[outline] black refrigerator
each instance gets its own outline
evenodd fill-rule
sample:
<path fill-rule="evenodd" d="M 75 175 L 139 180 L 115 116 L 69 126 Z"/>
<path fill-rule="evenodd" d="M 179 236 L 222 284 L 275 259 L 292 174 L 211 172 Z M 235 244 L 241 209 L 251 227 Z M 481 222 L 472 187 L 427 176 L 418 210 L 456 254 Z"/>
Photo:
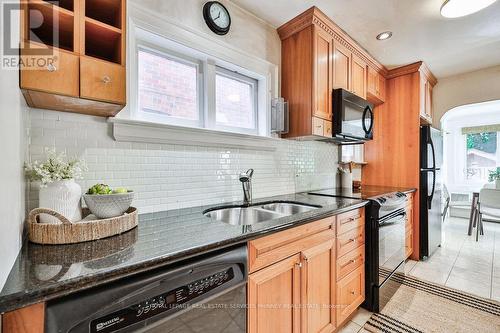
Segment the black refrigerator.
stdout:
<path fill-rule="evenodd" d="M 441 246 L 442 236 L 442 215 L 441 202 L 442 190 L 441 173 L 443 150 L 443 141 L 441 132 L 428 125 L 421 126 L 420 133 L 420 259 L 425 259 L 429 257 Z"/>

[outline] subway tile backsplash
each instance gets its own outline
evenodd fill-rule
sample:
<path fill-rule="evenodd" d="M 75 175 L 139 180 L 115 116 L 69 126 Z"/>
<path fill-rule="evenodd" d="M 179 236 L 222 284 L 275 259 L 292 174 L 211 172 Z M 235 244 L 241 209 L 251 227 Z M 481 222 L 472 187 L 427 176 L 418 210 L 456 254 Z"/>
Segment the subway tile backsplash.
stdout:
<path fill-rule="evenodd" d="M 83 180 L 78 181 L 84 190 L 96 183 L 106 183 L 113 187 L 119 186 L 133 189 L 136 193 L 134 204 L 143 213 L 242 200 L 242 192 L 238 176 L 239 172 L 254 167 L 253 190 L 254 198 L 264 197 L 335 186 L 338 155 L 337 146 L 319 142 L 305 142 L 289 140 L 270 140 L 270 145 L 274 145 L 277 150 L 271 151 L 223 147 L 213 147 L 117 142 L 111 137 L 112 127 L 104 118 L 61 112 L 30 109 L 29 153 L 31 160 L 43 160 L 45 148 L 55 148 L 59 151 L 64 151 L 70 156 L 77 156 L 85 159 L 88 167 Z M 36 185 L 31 185 L 29 193 L 29 208 L 37 207 L 38 189 Z"/>

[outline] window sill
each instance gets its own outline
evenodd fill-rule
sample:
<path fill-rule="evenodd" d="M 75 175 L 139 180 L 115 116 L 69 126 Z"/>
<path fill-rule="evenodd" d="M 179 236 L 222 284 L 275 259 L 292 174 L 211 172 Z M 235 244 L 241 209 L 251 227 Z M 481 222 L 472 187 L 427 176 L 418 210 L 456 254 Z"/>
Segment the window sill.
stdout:
<path fill-rule="evenodd" d="M 113 130 L 113 136 L 116 141 L 123 142 L 139 142 L 161 144 L 173 144 L 199 146 L 214 147 L 227 147 L 249 149 L 272 151 L 276 150 L 276 146 L 269 143 L 280 141 L 280 138 L 267 137 L 245 134 L 226 132 L 207 129 L 195 128 L 155 123 L 144 121 L 115 118 L 109 118 L 108 121 L 112 124 Z"/>

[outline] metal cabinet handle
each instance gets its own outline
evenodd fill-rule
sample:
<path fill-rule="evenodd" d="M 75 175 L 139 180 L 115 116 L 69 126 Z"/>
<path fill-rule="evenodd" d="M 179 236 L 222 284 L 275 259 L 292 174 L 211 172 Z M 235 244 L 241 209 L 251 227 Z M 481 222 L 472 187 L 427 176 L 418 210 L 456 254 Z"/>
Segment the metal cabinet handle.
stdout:
<path fill-rule="evenodd" d="M 296 266 L 299 268 L 302 268 L 303 265 L 302 262 L 298 262 L 297 264 L 296 262 Z"/>
<path fill-rule="evenodd" d="M 350 291 L 350 294 L 354 295 L 355 293 L 355 291 Z"/>
<path fill-rule="evenodd" d="M 47 70 L 50 72 L 55 72 L 57 69 L 57 67 L 51 63 L 52 64 L 48 64 L 47 66 Z"/>
<path fill-rule="evenodd" d="M 108 84 L 112 82 L 112 81 L 111 77 L 110 77 L 106 75 L 102 78 L 102 82 L 105 84 Z"/>

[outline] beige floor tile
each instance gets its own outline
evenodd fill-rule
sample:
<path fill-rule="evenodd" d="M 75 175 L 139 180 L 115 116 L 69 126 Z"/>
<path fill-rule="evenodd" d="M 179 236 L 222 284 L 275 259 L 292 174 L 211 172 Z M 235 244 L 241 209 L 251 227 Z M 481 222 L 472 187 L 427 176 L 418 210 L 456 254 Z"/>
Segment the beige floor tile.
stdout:
<path fill-rule="evenodd" d="M 356 313 L 352 318 L 351 321 L 361 326 L 363 326 L 368 320 L 371 316 L 372 314 L 373 313 L 363 308 L 359 308 Z"/>
<path fill-rule="evenodd" d="M 491 298 L 495 300 L 500 301 L 500 277 L 493 277 L 491 292 Z"/>
<path fill-rule="evenodd" d="M 417 263 L 417 261 L 413 260 L 407 260 L 405 263 L 404 272 L 405 274 L 409 274 L 409 273 L 414 267 Z"/>
<path fill-rule="evenodd" d="M 460 255 L 456 260 L 454 266 L 454 267 L 458 267 L 464 269 L 470 270 L 472 271 L 483 272 L 491 275 L 492 267 L 493 267 L 492 263 L 488 262 L 489 261 L 480 260 L 480 258 L 474 257 L 464 256 Z"/>
<path fill-rule="evenodd" d="M 482 270 L 466 269 L 460 267 L 454 266 L 450 274 L 450 278 L 455 277 L 468 280 L 473 281 L 480 283 L 484 283 L 491 284 L 492 267 L 490 267 L 482 272 Z"/>
<path fill-rule="evenodd" d="M 420 262 L 415 265 L 415 267 L 410 271 L 409 275 L 431 282 L 442 284 L 444 285 L 451 271 L 452 267 L 446 267 L 446 268 L 434 266 L 425 265 Z"/>
<path fill-rule="evenodd" d="M 359 325 L 352 321 L 350 321 L 343 327 L 337 332 L 340 333 L 355 333 L 359 332 L 362 328 L 363 327 Z"/>
<path fill-rule="evenodd" d="M 453 277 L 451 274 L 446 283 L 446 286 L 452 288 L 460 290 L 479 296 L 487 298 L 491 297 L 490 296 L 491 286 L 491 282 L 481 282 L 460 277 L 454 275 Z"/>

